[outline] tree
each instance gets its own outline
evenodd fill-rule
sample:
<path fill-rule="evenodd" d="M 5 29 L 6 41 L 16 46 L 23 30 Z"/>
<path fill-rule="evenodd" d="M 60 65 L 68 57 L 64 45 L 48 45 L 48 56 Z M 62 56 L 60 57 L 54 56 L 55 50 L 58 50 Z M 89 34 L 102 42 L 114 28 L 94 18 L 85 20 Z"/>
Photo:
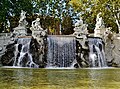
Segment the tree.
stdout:
<path fill-rule="evenodd" d="M 76 14 L 73 9 L 71 5 L 69 4 L 69 0 L 36 0 L 35 2 L 34 0 L 34 5 L 37 9 L 36 12 L 33 13 L 39 13 L 41 15 L 46 16 L 50 16 L 55 18 L 56 20 L 58 18 L 60 23 L 59 27 L 60 25 L 60 33 L 61 35 L 64 29 L 63 26 L 64 28 L 63 24 L 63 20 L 65 20 L 64 17 L 71 17 L 72 21 L 73 20 L 76 18 Z M 64 24 L 66 24 L 65 22 Z"/>
<path fill-rule="evenodd" d="M 27 11 L 28 15 L 32 14 L 33 7 L 31 1 L 32 0 L 0 0 L 0 20 L 1 26 L 2 24 L 4 28 L 1 28 L 1 31 L 7 29 L 5 28 L 7 24 L 7 21 L 9 21 L 9 17 L 14 16 L 19 16 L 21 12 L 21 10 Z"/>
<path fill-rule="evenodd" d="M 78 18 L 79 15 L 77 14 L 69 3 L 69 0 L 1 0 L 0 3 L 0 8 L 1 6 L 0 13 L 0 23 L 1 27 L 6 27 L 7 23 L 7 21 L 10 21 L 10 23 L 15 26 L 11 26 L 14 27 L 18 24 L 16 24 L 14 23 L 18 22 L 21 11 L 22 10 L 26 11 L 27 12 L 27 16 L 31 16 L 31 17 L 33 20 L 32 16 L 34 16 L 36 14 L 42 16 L 44 20 L 47 16 L 55 18 L 53 19 L 58 21 L 56 22 L 59 24 L 59 28 L 58 26 L 57 24 L 57 28 L 61 29 L 60 30 L 60 34 L 62 34 L 63 30 L 65 30 L 65 28 L 66 24 L 69 24 L 67 23 L 63 23 L 66 21 L 67 22 L 69 22 L 65 19 L 63 18 L 67 17 L 68 18 L 68 17 L 71 19 L 68 19 L 70 22 L 71 25 L 71 22 L 74 23 L 76 18 Z M 51 21 L 47 22 L 45 23 L 51 23 Z M 4 30 L 3 29 L 3 28 L 0 29 Z M 29 21 L 31 21 L 30 19 Z M 62 20 L 66 20 L 64 21 Z M 14 20 L 16 21 L 13 21 Z M 4 28 L 5 29 L 7 28 Z"/>
<path fill-rule="evenodd" d="M 76 10 L 80 12 L 81 12 L 81 17 L 83 17 L 84 22 L 88 24 L 89 28 L 91 23 L 91 26 L 96 26 L 95 25 L 96 21 L 95 23 L 96 15 L 100 12 L 102 12 L 102 16 L 105 23 L 106 27 L 111 26 L 116 33 L 118 30 L 117 28 L 119 28 L 120 30 L 120 0 L 80 0 L 76 2 L 75 0 L 72 0 L 69 2 L 75 9 Z M 92 27 L 93 30 L 94 27 Z M 118 27 L 116 27 L 117 25 Z"/>

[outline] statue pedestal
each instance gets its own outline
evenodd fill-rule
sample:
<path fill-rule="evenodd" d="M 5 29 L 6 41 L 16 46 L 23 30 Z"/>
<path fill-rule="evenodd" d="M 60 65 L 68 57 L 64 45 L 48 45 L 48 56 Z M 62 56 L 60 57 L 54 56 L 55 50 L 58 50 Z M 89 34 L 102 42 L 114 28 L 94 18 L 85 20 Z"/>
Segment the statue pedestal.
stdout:
<path fill-rule="evenodd" d="M 27 29 L 26 28 L 22 26 L 19 26 L 13 29 L 15 31 L 13 33 L 17 35 L 18 37 L 18 35 L 21 36 L 27 35 Z"/>
<path fill-rule="evenodd" d="M 115 34 L 115 38 L 120 40 L 120 33 L 116 33 L 118 34 Z"/>
<path fill-rule="evenodd" d="M 95 29 L 94 36 L 94 37 L 98 37 L 103 38 L 104 33 L 106 29 L 107 28 L 97 28 L 99 29 Z"/>
<path fill-rule="evenodd" d="M 101 37 L 101 34 L 100 29 L 95 29 L 94 36 L 95 37 Z"/>

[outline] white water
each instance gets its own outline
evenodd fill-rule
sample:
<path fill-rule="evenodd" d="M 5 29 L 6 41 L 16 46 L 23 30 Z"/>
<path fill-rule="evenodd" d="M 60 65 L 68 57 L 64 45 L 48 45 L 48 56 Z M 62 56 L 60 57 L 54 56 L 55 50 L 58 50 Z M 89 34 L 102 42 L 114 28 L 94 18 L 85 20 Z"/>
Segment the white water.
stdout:
<path fill-rule="evenodd" d="M 71 66 L 74 62 L 75 58 L 76 60 L 76 54 L 75 56 L 76 50 L 76 42 L 75 37 L 63 36 L 57 36 L 59 37 L 55 36 L 49 36 L 47 39 L 48 43 L 48 47 L 47 60 L 47 69 L 48 67 L 52 67 L 56 68 L 61 67 L 61 68 L 64 67 L 71 67 Z"/>
<path fill-rule="evenodd" d="M 92 68 L 93 67 L 107 67 L 105 56 L 104 50 L 104 46 L 102 40 L 99 38 L 89 38 L 89 47 L 90 51 L 89 54 L 89 60 Z"/>
<path fill-rule="evenodd" d="M 16 45 L 15 46 L 16 49 L 14 53 L 15 55 L 15 59 L 13 65 L 13 66 L 22 67 L 31 67 L 38 68 L 39 66 L 33 62 L 32 55 L 32 53 L 31 55 L 29 51 L 30 47 L 31 38 L 19 38 Z M 19 46 L 21 45 L 21 50 Z"/>

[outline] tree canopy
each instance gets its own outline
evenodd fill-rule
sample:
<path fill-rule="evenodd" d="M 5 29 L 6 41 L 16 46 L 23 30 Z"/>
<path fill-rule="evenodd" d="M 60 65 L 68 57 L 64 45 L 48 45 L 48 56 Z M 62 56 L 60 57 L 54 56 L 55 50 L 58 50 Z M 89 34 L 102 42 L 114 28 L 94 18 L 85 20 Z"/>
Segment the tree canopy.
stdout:
<path fill-rule="evenodd" d="M 102 16 L 106 26 L 107 27 L 111 26 L 113 29 L 111 29 L 117 32 L 119 27 L 120 30 L 120 0 L 72 0 L 68 3 L 70 3 L 76 11 L 81 12 L 81 17 L 83 17 L 85 24 L 86 22 L 89 26 L 90 27 L 92 26 L 91 30 L 92 29 L 93 29 L 95 25 L 93 25 L 97 22 L 95 22 L 96 16 L 100 11 L 102 14 Z"/>
<path fill-rule="evenodd" d="M 110 27 L 109 26 L 113 28 L 112 30 L 116 32 L 118 32 L 118 29 L 120 29 L 120 0 L 0 0 L 0 31 L 4 30 L 8 20 L 13 17 L 17 17 L 12 19 L 17 20 L 15 21 L 19 20 L 19 16 L 22 10 L 26 11 L 28 16 L 31 16 L 35 14 L 39 15 L 43 17 L 52 17 L 51 19 L 55 18 L 54 19 L 53 23 L 56 23 L 60 24 L 61 31 L 63 30 L 63 32 L 67 32 L 68 31 L 64 31 L 65 29 L 70 30 L 66 28 L 68 24 L 72 29 L 73 24 L 74 24 L 77 18 L 78 20 L 81 16 L 84 22 L 84 23 L 88 24 L 88 29 L 91 31 L 93 31 L 95 27 L 96 19 L 97 14 L 100 12 L 102 13 L 101 17 L 102 16 L 106 27 Z M 51 23 L 51 21 L 47 21 L 46 24 L 50 23 Z M 57 19 L 57 22 L 56 21 Z"/>
<path fill-rule="evenodd" d="M 7 20 L 8 21 L 10 17 L 17 16 L 18 18 L 19 14 L 20 16 L 21 10 L 27 11 L 28 14 L 32 14 L 33 7 L 31 1 L 32 0 L 0 0 L 0 30 L 1 28 L 0 33 L 3 29 L 4 31 L 7 24 Z"/>

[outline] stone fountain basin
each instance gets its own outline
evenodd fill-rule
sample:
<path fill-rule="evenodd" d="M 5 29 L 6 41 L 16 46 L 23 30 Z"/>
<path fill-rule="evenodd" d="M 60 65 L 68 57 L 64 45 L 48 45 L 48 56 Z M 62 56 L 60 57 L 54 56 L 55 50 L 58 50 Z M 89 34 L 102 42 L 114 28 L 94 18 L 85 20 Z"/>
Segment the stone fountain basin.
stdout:
<path fill-rule="evenodd" d="M 32 38 L 32 36 L 19 36 L 16 38 Z"/>

